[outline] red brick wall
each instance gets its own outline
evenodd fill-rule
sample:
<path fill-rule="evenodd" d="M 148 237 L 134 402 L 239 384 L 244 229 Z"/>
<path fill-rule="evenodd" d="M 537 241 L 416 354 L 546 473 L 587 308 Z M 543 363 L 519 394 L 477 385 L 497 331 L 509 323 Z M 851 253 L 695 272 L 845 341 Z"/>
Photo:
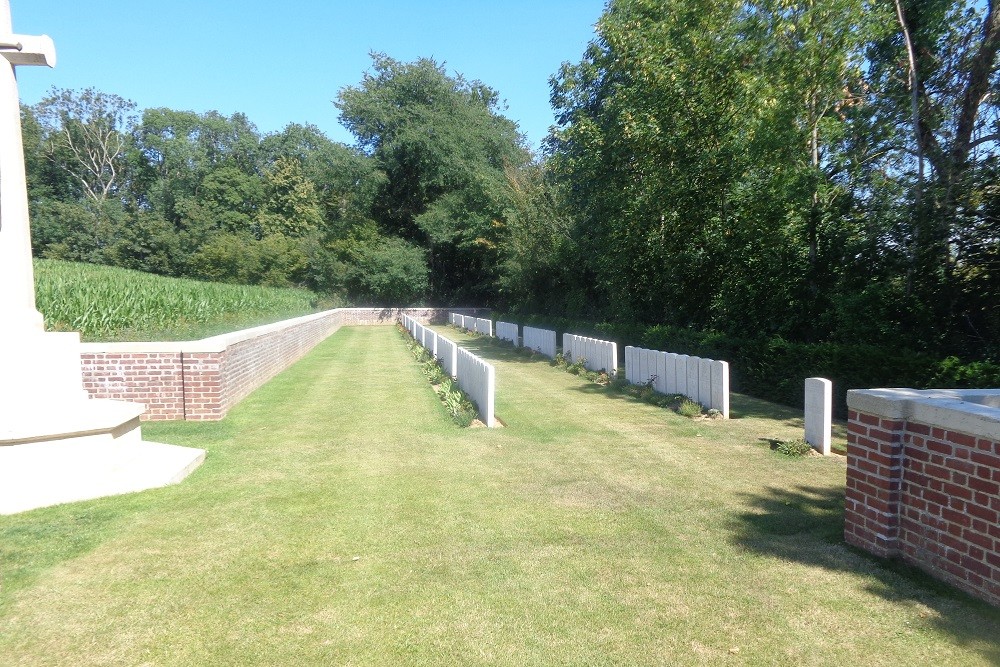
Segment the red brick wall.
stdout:
<path fill-rule="evenodd" d="M 184 408 L 181 415 L 175 415 L 164 419 L 206 420 L 220 420 L 226 413 L 226 405 L 225 396 L 227 389 L 222 371 L 229 349 L 219 352 L 191 352 L 183 353 L 184 383 Z"/>
<path fill-rule="evenodd" d="M 152 420 L 175 419 L 183 418 L 185 395 L 183 383 L 181 353 L 172 351 L 124 352 L 109 351 L 101 352 L 84 351 L 80 354 L 84 388 L 92 397 L 131 401 L 145 404 L 147 408 L 144 419 Z"/>
<path fill-rule="evenodd" d="M 200 341 L 165 343 L 136 343 L 84 344 L 81 359 L 84 387 L 92 397 L 133 401 L 147 405 L 143 420 L 218 420 L 247 395 L 303 356 L 316 345 L 344 325 L 391 325 L 404 313 L 425 323 L 447 321 L 447 310 L 429 308 L 411 309 L 341 309 Z M 477 309 L 453 309 L 455 313 L 477 314 Z"/>
<path fill-rule="evenodd" d="M 880 556 L 898 557 L 982 599 L 1000 606 L 1000 442 L 911 420 L 891 419 L 852 410 L 849 414 L 848 473 L 845 506 L 845 540 Z"/>

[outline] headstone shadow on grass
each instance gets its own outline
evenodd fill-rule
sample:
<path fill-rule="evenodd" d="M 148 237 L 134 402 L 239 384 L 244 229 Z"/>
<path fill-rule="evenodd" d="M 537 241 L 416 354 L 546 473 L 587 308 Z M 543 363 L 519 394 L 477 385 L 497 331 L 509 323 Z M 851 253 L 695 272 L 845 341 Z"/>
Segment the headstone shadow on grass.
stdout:
<path fill-rule="evenodd" d="M 983 657 L 1000 665 L 1000 611 L 955 589 L 900 561 L 882 560 L 847 545 L 843 540 L 844 518 L 844 494 L 843 489 L 800 485 L 793 488 L 768 487 L 764 492 L 743 494 L 749 509 L 737 515 L 732 526 L 732 542 L 749 551 L 782 560 L 867 577 L 869 582 L 865 587 L 868 592 L 888 600 L 919 603 L 933 610 L 926 618 L 927 624 L 951 635 L 962 644 L 978 643 L 989 647 Z M 957 606 L 970 612 L 955 619 L 953 611 Z"/>

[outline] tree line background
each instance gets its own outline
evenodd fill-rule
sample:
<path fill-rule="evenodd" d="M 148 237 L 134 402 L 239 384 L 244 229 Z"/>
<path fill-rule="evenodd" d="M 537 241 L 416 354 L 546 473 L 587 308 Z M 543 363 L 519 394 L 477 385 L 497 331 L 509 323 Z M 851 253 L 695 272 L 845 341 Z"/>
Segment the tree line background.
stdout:
<path fill-rule="evenodd" d="M 219 281 L 307 286 L 345 301 L 370 304 L 486 305 L 526 321 L 589 322 L 629 343 L 668 345 L 742 361 L 743 384 L 774 384 L 773 366 L 806 357 L 809 374 L 827 372 L 849 386 L 1000 383 L 1000 187 L 998 183 L 1000 11 L 992 3 L 957 0 L 765 0 L 611 0 L 580 63 L 564 65 L 550 80 L 557 121 L 538 156 L 503 113 L 499 92 L 424 58 L 407 64 L 378 53 L 360 83 L 340 91 L 335 104 L 356 145 L 335 144 L 314 126 L 290 125 L 280 133 L 262 135 L 244 115 L 149 109 L 100 91 L 59 91 L 22 110 L 35 254 Z"/>

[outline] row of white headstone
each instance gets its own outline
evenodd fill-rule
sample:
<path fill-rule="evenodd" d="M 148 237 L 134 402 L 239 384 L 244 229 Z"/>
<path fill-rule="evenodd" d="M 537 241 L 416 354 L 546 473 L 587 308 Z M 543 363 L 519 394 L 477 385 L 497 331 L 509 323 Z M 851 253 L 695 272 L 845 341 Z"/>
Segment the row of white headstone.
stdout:
<path fill-rule="evenodd" d="M 617 373 L 617 344 L 610 341 L 564 333 L 562 351 L 564 358 L 570 363 L 583 362 L 584 367 L 589 370 L 607 372 L 611 377 Z"/>
<path fill-rule="evenodd" d="M 563 337 L 562 353 L 570 363 L 583 360 L 585 368 L 596 371 L 604 371 L 611 375 L 617 373 L 617 343 L 565 333 Z M 525 326 L 523 330 L 523 337 L 519 336 L 519 324 L 497 321 L 495 329 L 497 338 L 512 342 L 516 345 L 531 349 L 550 358 L 555 358 L 557 353 L 557 335 L 555 331 Z M 489 327 L 479 323 L 490 321 L 452 313 L 448 320 L 455 326 L 482 333 Z"/>
<path fill-rule="evenodd" d="M 533 350 L 547 357 L 554 359 L 557 353 L 556 345 L 557 337 L 556 331 L 525 326 L 523 330 L 522 346 Z"/>
<path fill-rule="evenodd" d="M 495 368 L 487 362 L 423 325 L 410 316 L 403 315 L 403 325 L 414 339 L 440 362 L 445 372 L 455 379 L 459 387 L 476 404 L 480 420 L 489 427 L 495 427 Z"/>
<path fill-rule="evenodd" d="M 666 394 L 681 394 L 711 410 L 716 410 L 728 420 L 730 413 L 730 387 L 729 366 L 727 362 L 629 346 L 625 346 L 625 371 L 627 380 L 634 385 L 651 384 L 655 391 Z M 805 438 L 815 449 L 826 455 L 830 453 L 832 410 L 832 392 L 829 380 L 809 377 L 806 381 Z M 569 361 L 585 359 L 585 367 L 591 370 L 617 372 L 617 345 L 613 342 L 569 334 L 563 334 L 563 353 Z M 500 321 L 495 322 L 496 337 L 533 350 L 550 358 L 556 358 L 557 331 L 524 326 L 519 336 L 519 324 Z M 494 328 L 490 320 L 451 313 L 448 320 L 455 326 L 488 335 Z"/>
<path fill-rule="evenodd" d="M 632 385 L 650 384 L 658 393 L 683 395 L 709 409 L 718 410 L 724 418 L 729 418 L 729 367 L 727 362 L 636 347 L 625 346 L 625 366 L 626 378 Z"/>
<path fill-rule="evenodd" d="M 729 367 L 727 362 L 628 346 L 625 349 L 625 371 L 627 380 L 634 385 L 651 383 L 656 391 L 666 394 L 681 394 L 709 409 L 718 410 L 725 418 L 729 418 Z M 618 357 L 616 342 L 564 333 L 562 351 L 566 360 L 571 363 L 582 360 L 586 369 L 606 372 L 610 375 L 616 374 Z M 495 328 L 497 337 L 534 350 L 551 358 L 556 356 L 556 331 L 524 326 L 522 338 L 518 336 L 519 325 L 498 320 Z M 479 318 L 452 313 L 448 319 L 454 325 L 472 331 L 485 330 Z"/>
<path fill-rule="evenodd" d="M 497 321 L 496 326 L 489 320 L 456 313 L 449 313 L 448 321 L 455 326 L 463 329 L 489 335 L 488 331 L 495 332 L 496 339 L 509 341 L 518 347 L 525 347 L 554 360 L 557 352 L 556 343 L 556 332 L 548 329 L 538 329 L 534 327 L 524 327 L 523 336 L 519 334 L 520 325 L 510 322 Z"/>
<path fill-rule="evenodd" d="M 488 319 L 454 313 L 449 313 L 449 322 L 453 325 L 471 332 L 493 337 L 492 321 Z"/>

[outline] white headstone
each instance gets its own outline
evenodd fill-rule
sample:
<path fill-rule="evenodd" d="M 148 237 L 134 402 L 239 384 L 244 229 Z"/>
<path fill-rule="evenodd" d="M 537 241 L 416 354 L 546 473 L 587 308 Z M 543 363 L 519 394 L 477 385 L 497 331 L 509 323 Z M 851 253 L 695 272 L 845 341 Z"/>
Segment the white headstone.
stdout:
<path fill-rule="evenodd" d="M 667 353 L 658 351 L 655 352 L 657 380 L 655 386 L 656 391 L 663 393 L 667 393 L 666 387 L 667 385 L 666 365 Z"/>
<path fill-rule="evenodd" d="M 685 395 L 693 401 L 699 402 L 699 387 L 700 357 L 689 356 L 686 362 L 686 370 L 687 374 Z"/>
<path fill-rule="evenodd" d="M 688 373 L 687 369 L 688 355 L 677 355 L 675 367 L 675 393 L 686 396 L 688 395 L 688 390 L 687 379 Z"/>
<path fill-rule="evenodd" d="M 677 359 L 678 355 L 674 353 L 665 353 L 665 378 L 664 393 L 669 394 L 673 394 L 677 393 Z"/>
<path fill-rule="evenodd" d="M 701 358 L 699 362 L 699 380 L 698 401 L 707 408 L 711 408 L 712 398 L 712 380 L 711 376 L 712 360 L 705 358 Z"/>
<path fill-rule="evenodd" d="M 824 455 L 829 455 L 831 451 L 832 405 L 832 382 L 827 379 L 815 377 L 805 379 L 805 440 L 815 449 Z"/>
<path fill-rule="evenodd" d="M 728 419 L 730 415 L 729 367 L 727 362 L 721 361 L 712 361 L 711 366 L 712 387 L 711 392 L 711 407 L 720 411 L 723 417 Z"/>

